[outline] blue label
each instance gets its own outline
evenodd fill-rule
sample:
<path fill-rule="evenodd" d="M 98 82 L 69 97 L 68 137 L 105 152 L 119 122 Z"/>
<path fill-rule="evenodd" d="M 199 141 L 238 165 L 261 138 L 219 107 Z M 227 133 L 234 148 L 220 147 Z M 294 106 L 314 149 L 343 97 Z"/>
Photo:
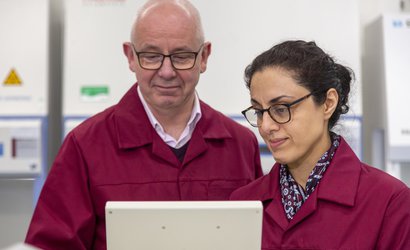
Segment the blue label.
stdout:
<path fill-rule="evenodd" d="M 403 22 L 400 20 L 393 20 L 393 27 L 397 28 L 401 28 L 403 26 Z"/>
<path fill-rule="evenodd" d="M 3 143 L 0 143 L 0 157 L 2 157 L 4 153 L 3 147 Z"/>

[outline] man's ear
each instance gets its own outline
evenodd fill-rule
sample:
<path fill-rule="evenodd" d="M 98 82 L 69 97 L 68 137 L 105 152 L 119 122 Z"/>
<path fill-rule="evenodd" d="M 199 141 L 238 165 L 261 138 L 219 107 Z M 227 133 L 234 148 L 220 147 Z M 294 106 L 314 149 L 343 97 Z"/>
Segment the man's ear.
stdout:
<path fill-rule="evenodd" d="M 130 42 L 126 42 L 124 43 L 123 44 L 123 52 L 124 54 L 127 58 L 129 66 L 129 69 L 133 72 L 137 71 L 136 70 L 136 60 L 132 45 Z"/>
<path fill-rule="evenodd" d="M 207 61 L 211 53 L 211 50 L 212 46 L 210 42 L 205 42 L 203 46 L 204 46 L 201 53 L 200 70 L 201 73 L 204 73 L 206 71 L 207 67 Z"/>
<path fill-rule="evenodd" d="M 324 104 L 324 114 L 326 119 L 330 119 L 330 118 L 336 109 L 338 104 L 338 101 L 339 97 L 337 92 L 336 89 L 332 88 L 331 88 L 327 91 L 326 96 L 326 98 Z"/>

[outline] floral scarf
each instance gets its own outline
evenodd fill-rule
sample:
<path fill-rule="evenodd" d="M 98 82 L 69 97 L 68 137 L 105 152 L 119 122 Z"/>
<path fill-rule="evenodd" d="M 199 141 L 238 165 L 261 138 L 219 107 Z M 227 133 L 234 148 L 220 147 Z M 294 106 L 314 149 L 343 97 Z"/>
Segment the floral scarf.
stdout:
<path fill-rule="evenodd" d="M 306 190 L 303 189 L 294 179 L 288 170 L 287 165 L 280 165 L 280 186 L 281 188 L 282 202 L 288 220 L 294 219 L 293 218 L 304 202 L 308 199 L 309 195 L 313 192 L 319 183 L 323 175 L 330 163 L 340 142 L 340 136 L 335 134 L 336 133 L 331 133 L 332 144 L 328 151 L 323 154 L 310 174 L 306 184 Z"/>

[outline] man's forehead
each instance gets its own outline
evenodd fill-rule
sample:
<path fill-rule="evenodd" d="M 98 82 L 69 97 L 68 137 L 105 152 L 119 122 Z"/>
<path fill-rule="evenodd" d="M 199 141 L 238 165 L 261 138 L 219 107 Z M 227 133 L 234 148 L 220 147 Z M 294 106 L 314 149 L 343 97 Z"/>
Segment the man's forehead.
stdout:
<path fill-rule="evenodd" d="M 162 18 L 166 18 L 170 16 L 172 16 L 180 18 L 192 18 L 193 13 L 191 8 L 189 8 L 180 1 L 151 1 L 152 3 L 144 7 L 141 12 L 140 12 L 138 17 L 139 21 L 143 20 L 143 19 L 151 17 L 151 16 L 162 15 Z"/>

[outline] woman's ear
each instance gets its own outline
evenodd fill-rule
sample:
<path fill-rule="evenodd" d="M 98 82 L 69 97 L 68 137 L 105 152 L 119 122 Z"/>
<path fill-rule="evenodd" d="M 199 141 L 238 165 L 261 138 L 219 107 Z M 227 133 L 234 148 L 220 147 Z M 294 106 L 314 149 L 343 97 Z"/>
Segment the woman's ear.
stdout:
<path fill-rule="evenodd" d="M 336 109 L 338 104 L 338 100 L 339 98 L 338 93 L 335 88 L 331 88 L 327 91 L 326 96 L 326 98 L 324 104 L 324 112 L 325 118 L 330 119 L 330 118 Z"/>

